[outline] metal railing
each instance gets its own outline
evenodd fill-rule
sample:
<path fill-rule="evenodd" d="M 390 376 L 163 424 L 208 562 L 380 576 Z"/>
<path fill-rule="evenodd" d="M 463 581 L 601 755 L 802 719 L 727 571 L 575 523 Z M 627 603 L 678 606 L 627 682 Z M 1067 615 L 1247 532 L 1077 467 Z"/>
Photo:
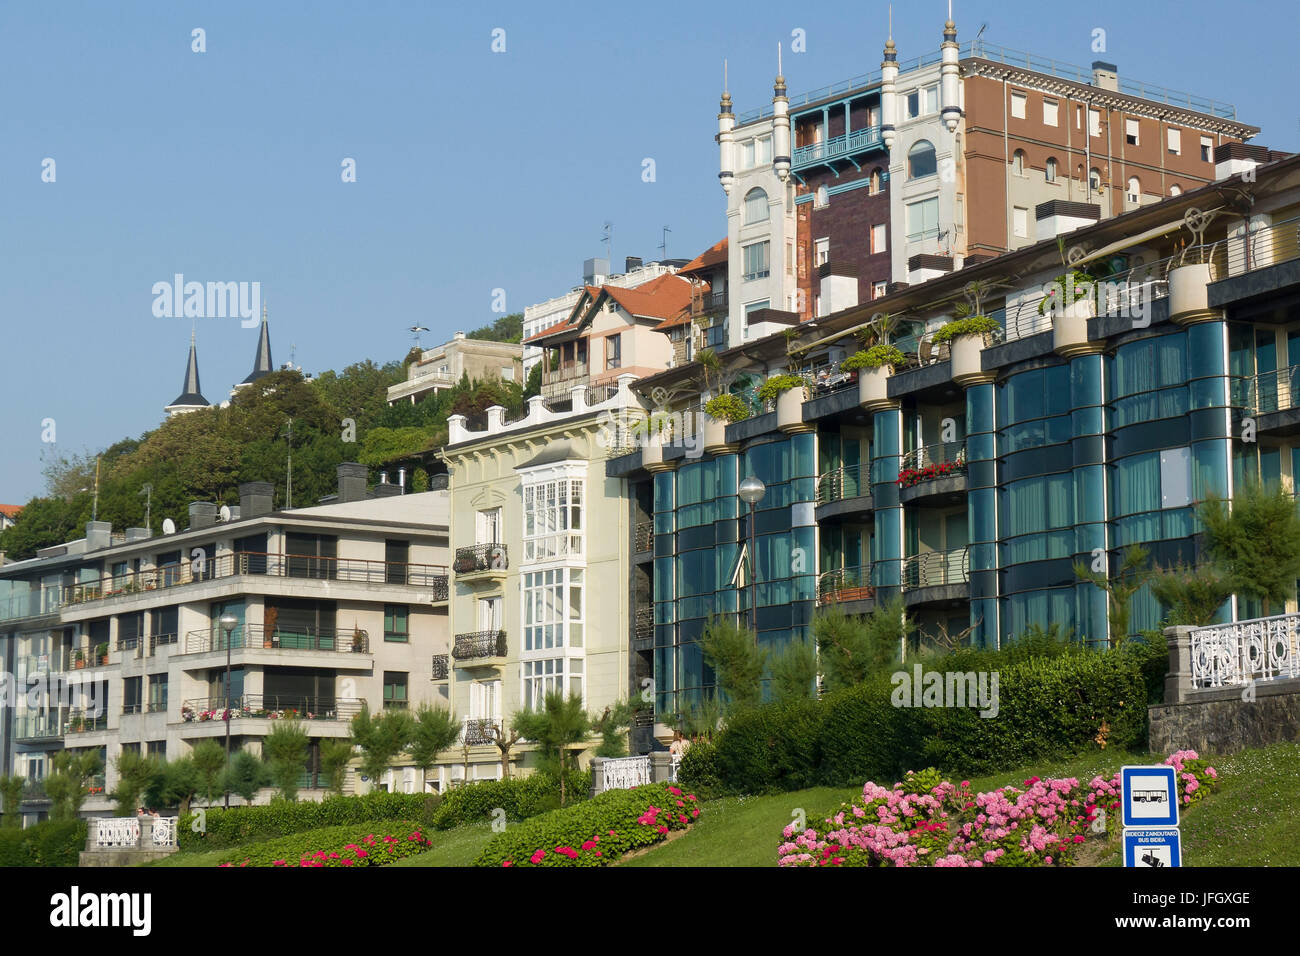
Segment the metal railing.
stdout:
<path fill-rule="evenodd" d="M 799 147 L 793 150 L 791 168 L 796 170 L 849 155 L 856 152 L 884 146 L 880 127 L 874 126 L 866 129 L 854 131 L 824 141 Z"/>
<path fill-rule="evenodd" d="M 690 306 L 690 315 L 694 317 L 706 315 L 717 311 L 726 310 L 729 306 L 729 296 L 727 291 L 700 293 L 693 294 Z"/>
<path fill-rule="evenodd" d="M 462 736 L 463 743 L 470 746 L 492 744 L 494 740 L 492 733 L 497 727 L 499 723 L 496 719 L 488 718 L 477 718 L 467 717 L 464 721 Z"/>
<path fill-rule="evenodd" d="M 364 630 L 324 628 L 275 626 L 268 630 L 264 625 L 244 624 L 231 630 L 229 644 L 231 649 L 259 648 L 279 650 L 366 654 L 370 653 L 368 633 Z M 220 626 L 189 631 L 186 635 L 183 654 L 195 654 L 227 650 L 226 635 Z"/>
<path fill-rule="evenodd" d="M 649 551 L 653 550 L 654 534 L 654 525 L 652 519 L 637 521 L 634 530 L 634 540 L 633 551 L 638 552 Z"/>
<path fill-rule="evenodd" d="M 875 598 L 875 590 L 870 581 L 870 565 L 864 565 L 827 570 L 818 577 L 817 599 L 818 605 L 826 605 L 850 601 L 867 600 Z"/>
<path fill-rule="evenodd" d="M 391 562 L 375 560 L 240 551 L 220 553 L 197 565 L 193 562 L 170 565 L 106 577 L 97 582 L 72 586 L 67 604 L 77 604 L 109 598 L 215 580 L 237 575 L 261 575 L 361 583 L 441 588 L 445 596 L 447 587 L 447 570 L 445 566 Z"/>
<path fill-rule="evenodd" d="M 502 543 L 488 543 L 456 548 L 453 566 L 454 573 L 463 574 L 487 571 L 504 571 L 509 567 L 507 546 Z"/>
<path fill-rule="evenodd" d="M 1192 686 L 1203 688 L 1246 685 L 1252 682 L 1300 677 L 1300 614 L 1289 614 L 1198 628 L 1191 631 Z"/>
<path fill-rule="evenodd" d="M 181 718 L 184 723 L 197 722 L 224 721 L 228 709 L 231 719 L 348 720 L 361 711 L 362 701 L 356 698 L 349 698 L 296 695 L 243 695 L 229 698 L 216 697 L 185 700 L 182 705 Z"/>
<path fill-rule="evenodd" d="M 819 476 L 817 490 L 817 502 L 821 504 L 870 495 L 870 485 L 868 467 L 861 464 L 846 466 L 841 466 L 826 472 Z"/>
<path fill-rule="evenodd" d="M 968 547 L 942 552 L 929 552 L 904 558 L 902 586 L 905 589 L 912 589 L 969 583 Z"/>
<path fill-rule="evenodd" d="M 901 459 L 898 480 L 899 488 L 907 488 L 924 481 L 951 476 L 964 473 L 966 468 L 966 444 L 964 440 L 957 442 L 938 443 L 920 447 L 904 454 Z"/>
<path fill-rule="evenodd" d="M 449 655 L 446 654 L 432 655 L 432 679 L 436 681 L 448 679 L 449 673 Z"/>
<path fill-rule="evenodd" d="M 1233 384 L 1234 393 L 1233 402 L 1258 414 L 1285 410 L 1300 407 L 1300 364 L 1247 378 L 1235 380 Z"/>
<path fill-rule="evenodd" d="M 464 633 L 455 635 L 452 656 L 459 661 L 498 657 L 505 657 L 507 653 L 507 643 L 505 630 L 480 630 L 482 631 Z"/>
<path fill-rule="evenodd" d="M 66 735 L 108 730 L 108 713 L 101 713 L 97 715 L 80 713 L 73 711 L 69 715 L 65 730 Z"/>
<path fill-rule="evenodd" d="M 638 650 L 650 649 L 654 642 L 654 632 L 653 609 L 648 606 L 639 606 L 635 609 L 634 622 L 634 647 Z"/>
<path fill-rule="evenodd" d="M 13 735 L 15 740 L 40 740 L 57 738 L 63 736 L 66 722 L 56 714 L 28 714 L 15 717 L 13 723 Z"/>

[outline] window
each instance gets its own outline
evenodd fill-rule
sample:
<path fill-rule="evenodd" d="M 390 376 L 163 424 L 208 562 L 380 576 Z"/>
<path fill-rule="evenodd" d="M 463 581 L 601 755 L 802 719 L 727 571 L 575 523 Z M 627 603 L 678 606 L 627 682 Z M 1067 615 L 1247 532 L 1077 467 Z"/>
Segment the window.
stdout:
<path fill-rule="evenodd" d="M 476 544 L 495 544 L 502 541 L 502 529 L 501 508 L 477 511 L 476 528 Z"/>
<path fill-rule="evenodd" d="M 912 119 L 917 118 L 920 114 L 920 90 L 910 90 L 905 96 L 906 119 Z"/>
<path fill-rule="evenodd" d="M 142 687 L 143 677 L 128 677 L 123 680 L 123 714 L 139 714 L 142 710 Z"/>
<path fill-rule="evenodd" d="M 1043 121 L 1045 125 L 1053 127 L 1058 126 L 1058 101 L 1045 98 L 1043 102 Z"/>
<path fill-rule="evenodd" d="M 882 177 L 880 168 L 875 168 L 870 172 L 869 191 L 869 195 L 875 195 L 881 193 L 882 183 Z"/>
<path fill-rule="evenodd" d="M 538 561 L 566 555 L 583 553 L 583 481 L 579 479 L 558 479 L 527 484 L 523 488 L 523 544 L 525 561 Z"/>
<path fill-rule="evenodd" d="M 1092 137 L 1100 137 L 1101 133 L 1101 116 L 1099 110 L 1089 109 L 1089 135 Z"/>
<path fill-rule="evenodd" d="M 521 591 L 524 615 L 524 649 L 526 653 L 570 647 L 582 647 L 584 642 L 583 625 L 583 599 L 584 573 L 582 569 L 570 568 L 558 568 L 549 570 L 524 573 Z"/>
<path fill-rule="evenodd" d="M 1083 106 L 1076 106 L 1076 110 L 1075 114 L 1076 118 L 1076 129 L 1081 130 L 1082 126 Z"/>
<path fill-rule="evenodd" d="M 621 333 L 616 333 L 605 338 L 605 350 L 606 360 L 605 365 L 606 369 L 616 369 L 621 367 Z"/>
<path fill-rule="evenodd" d="M 829 261 L 829 246 L 830 242 L 829 237 L 815 240 L 814 257 L 814 264 L 818 266 L 825 264 Z"/>
<path fill-rule="evenodd" d="M 750 281 L 768 277 L 770 273 L 769 264 L 769 241 L 762 241 L 742 247 L 744 276 L 744 281 Z"/>
<path fill-rule="evenodd" d="M 478 627 L 480 631 L 497 633 L 502 630 L 502 598 L 497 596 L 478 599 Z"/>
<path fill-rule="evenodd" d="M 1028 209 L 1025 207 L 1013 207 L 1013 216 L 1014 236 L 1021 238 L 1028 238 Z"/>
<path fill-rule="evenodd" d="M 1100 171 L 1096 168 L 1092 168 L 1089 173 L 1089 183 L 1091 191 L 1098 192 L 1101 190 L 1101 184 Z"/>
<path fill-rule="evenodd" d="M 1134 203 L 1139 203 L 1141 198 L 1141 189 L 1138 177 L 1129 177 L 1127 185 L 1127 197 L 1129 202 Z"/>
<path fill-rule="evenodd" d="M 881 281 L 873 284 L 872 291 L 873 298 L 879 298 L 885 296 L 887 293 L 887 282 Z"/>
<path fill-rule="evenodd" d="M 794 265 L 793 244 L 793 240 L 787 240 L 785 248 L 786 271 L 788 276 L 794 277 Z"/>
<path fill-rule="evenodd" d="M 1126 118 L 1125 122 L 1126 138 L 1127 145 L 1135 146 L 1139 145 L 1139 121 L 1134 118 Z"/>
<path fill-rule="evenodd" d="M 1058 172 L 1058 162 L 1055 157 L 1050 157 L 1046 160 L 1045 169 L 1045 180 L 1049 183 L 1057 182 Z"/>
<path fill-rule="evenodd" d="M 1173 155 L 1181 155 L 1181 130 L 1171 127 L 1167 129 L 1167 144 L 1168 152 Z"/>
<path fill-rule="evenodd" d="M 923 92 L 923 106 L 925 111 L 924 115 L 936 114 L 939 110 L 939 88 L 937 84 L 926 88 Z"/>
<path fill-rule="evenodd" d="M 887 224 L 881 223 L 871 226 L 871 243 L 870 250 L 872 254 L 877 254 L 887 252 Z"/>
<path fill-rule="evenodd" d="M 760 188 L 754 188 L 746 194 L 744 202 L 744 221 L 745 225 L 769 221 L 769 211 L 766 191 Z"/>
<path fill-rule="evenodd" d="M 166 711 L 168 700 L 168 674 L 158 674 L 150 677 L 149 690 L 149 712 L 153 713 Z"/>
<path fill-rule="evenodd" d="M 770 300 L 765 299 L 745 305 L 746 325 L 746 332 L 748 333 L 749 324 L 753 321 L 751 317 L 756 312 L 770 308 Z"/>
<path fill-rule="evenodd" d="M 763 137 L 755 140 L 755 163 L 758 165 L 764 165 L 772 162 L 772 141 L 771 137 Z"/>
<path fill-rule="evenodd" d="M 908 159 L 909 179 L 917 179 L 937 175 L 937 162 L 934 146 L 928 141 L 920 140 L 911 147 L 908 152 Z"/>
<path fill-rule="evenodd" d="M 1212 162 L 1213 142 L 1211 137 L 1202 136 L 1200 139 L 1200 156 L 1202 162 Z"/>
<path fill-rule="evenodd" d="M 747 169 L 753 168 L 755 164 L 755 141 L 752 139 L 745 141 L 742 145 L 742 158 L 741 169 Z"/>
<path fill-rule="evenodd" d="M 384 612 L 384 641 L 389 642 L 396 642 L 405 643 L 409 642 L 409 607 L 400 605 L 385 605 Z"/>
<path fill-rule="evenodd" d="M 1025 167 L 1026 155 L 1023 150 L 1017 150 L 1013 153 L 1012 160 L 1012 170 L 1015 175 L 1020 176 L 1025 176 Z"/>
<path fill-rule="evenodd" d="M 937 236 L 938 228 L 938 196 L 907 205 L 907 218 L 908 240 L 915 241 L 930 237 Z"/>
<path fill-rule="evenodd" d="M 829 202 L 829 195 L 827 187 L 823 184 L 818 186 L 815 192 L 814 199 L 814 207 L 819 208 L 827 206 Z"/>
<path fill-rule="evenodd" d="M 512 380 L 514 376 L 514 370 L 513 366 L 500 366 L 500 375 L 503 380 Z"/>
<path fill-rule="evenodd" d="M 523 662 L 524 709 L 536 709 L 542 705 L 546 694 L 558 692 L 573 698 L 583 698 L 582 672 L 583 664 L 581 659 L 558 658 Z"/>
<path fill-rule="evenodd" d="M 491 681 L 478 681 L 471 683 L 469 700 L 470 718 L 478 720 L 492 720 L 499 719 L 500 715 L 501 693 L 501 681 L 496 679 Z"/>
<path fill-rule="evenodd" d="M 383 675 L 383 708 L 388 709 L 406 709 L 408 705 L 408 684 L 409 674 L 405 672 L 389 672 L 385 671 Z"/>
<path fill-rule="evenodd" d="M 1017 119 L 1025 119 L 1027 99 L 1026 94 L 1018 92 L 1011 92 L 1011 117 Z"/>

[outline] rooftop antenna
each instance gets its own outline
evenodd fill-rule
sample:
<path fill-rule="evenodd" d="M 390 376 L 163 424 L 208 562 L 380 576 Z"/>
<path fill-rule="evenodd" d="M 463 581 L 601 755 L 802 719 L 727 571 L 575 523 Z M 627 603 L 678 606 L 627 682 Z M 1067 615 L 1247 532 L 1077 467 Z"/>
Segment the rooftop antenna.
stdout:
<path fill-rule="evenodd" d="M 154 487 L 149 483 L 145 483 L 141 488 L 139 494 L 146 497 L 145 526 L 151 533 L 151 494 Z"/>
<path fill-rule="evenodd" d="M 286 498 L 285 509 L 292 509 L 292 450 L 293 428 L 293 419 L 289 417 L 287 425 L 288 449 L 286 476 Z"/>
<path fill-rule="evenodd" d="M 667 260 L 667 235 L 672 231 L 666 224 L 662 229 L 663 236 L 662 241 L 658 248 L 661 250 L 662 254 L 661 260 Z"/>
<path fill-rule="evenodd" d="M 290 367 L 291 369 L 295 368 L 296 348 L 296 344 L 291 344 L 290 361 Z"/>
<path fill-rule="evenodd" d="M 726 58 L 724 58 L 724 73 L 723 92 L 728 93 L 728 62 Z"/>
<path fill-rule="evenodd" d="M 612 263 L 611 254 L 612 245 L 613 223 L 610 221 L 605 221 L 603 227 L 604 233 L 601 241 L 605 244 L 606 250 L 606 260 Z"/>
<path fill-rule="evenodd" d="M 96 465 L 94 487 L 94 492 L 92 508 L 92 521 L 97 521 L 97 513 L 99 493 L 99 485 L 100 465 L 101 455 L 96 455 Z"/>
<path fill-rule="evenodd" d="M 987 23 L 982 23 L 972 43 L 972 52 L 981 49 L 980 40 L 988 25 Z"/>
<path fill-rule="evenodd" d="M 408 329 L 412 334 L 417 348 L 422 352 L 421 337 L 421 333 L 430 330 L 426 327 L 414 325 Z"/>

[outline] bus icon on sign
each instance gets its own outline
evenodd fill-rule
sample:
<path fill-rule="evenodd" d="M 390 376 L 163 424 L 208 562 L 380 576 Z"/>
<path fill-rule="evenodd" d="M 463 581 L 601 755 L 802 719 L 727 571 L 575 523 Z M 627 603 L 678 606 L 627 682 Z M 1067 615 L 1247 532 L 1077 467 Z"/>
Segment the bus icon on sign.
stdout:
<path fill-rule="evenodd" d="M 1134 803 L 1168 803 L 1168 795 L 1166 791 L 1162 789 L 1156 790 L 1135 790 L 1133 796 Z"/>
<path fill-rule="evenodd" d="M 1166 765 L 1143 767 L 1125 767 L 1121 769 L 1123 827 L 1177 827 L 1179 812 L 1177 797 L 1177 786 L 1174 768 Z"/>

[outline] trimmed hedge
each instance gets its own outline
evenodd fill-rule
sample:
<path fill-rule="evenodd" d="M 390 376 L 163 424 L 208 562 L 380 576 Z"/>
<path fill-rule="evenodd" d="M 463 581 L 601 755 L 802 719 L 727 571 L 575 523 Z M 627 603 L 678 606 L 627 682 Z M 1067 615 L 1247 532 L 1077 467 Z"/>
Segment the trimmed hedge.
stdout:
<path fill-rule="evenodd" d="M 317 829 L 249 847 L 234 849 L 214 865 L 221 867 L 350 867 L 383 866 L 403 858 L 427 851 L 432 846 L 421 824 L 407 820 L 393 821 L 387 820 Z"/>
<path fill-rule="evenodd" d="M 1143 669 L 1154 672 L 1158 648 L 1103 652 L 1067 651 L 1048 657 L 1006 660 L 994 652 L 964 652 L 924 663 L 923 671 L 997 671 L 999 679 L 997 716 L 984 718 L 977 707 L 927 707 L 893 706 L 895 686 L 886 674 L 814 701 L 767 705 L 732 718 L 708 758 L 722 792 L 756 794 L 792 790 L 816 785 L 851 786 L 865 779 L 899 779 L 908 769 L 926 765 L 964 774 L 988 773 L 1040 760 L 1069 756 L 1102 743 L 1121 749 L 1145 744 L 1148 678 Z M 684 782 L 698 780 L 693 769 L 686 772 Z"/>
<path fill-rule="evenodd" d="M 67 821 L 47 821 L 25 829 L 0 830 L 0 867 L 77 867 L 80 853 L 85 847 L 87 836 L 87 823 L 83 820 Z"/>
<path fill-rule="evenodd" d="M 691 744 L 683 756 L 678 771 L 677 778 L 679 786 L 689 789 L 705 800 L 724 792 L 718 773 L 717 762 L 717 750 L 713 743 L 707 740 L 700 740 Z"/>
<path fill-rule="evenodd" d="M 556 866 L 606 866 L 630 851 L 662 842 L 672 830 L 686 830 L 700 813 L 695 794 L 669 784 L 652 784 L 631 789 L 607 791 L 586 802 L 542 815 L 510 827 L 489 842 L 475 862 L 475 866 L 502 867 Z"/>
<path fill-rule="evenodd" d="M 200 814 L 190 812 L 179 820 L 178 834 L 181 851 L 212 850 L 248 842 L 268 840 L 327 827 L 383 820 L 420 820 L 428 827 L 442 799 L 438 795 L 373 792 L 362 796 L 331 796 L 320 802 L 299 802 L 277 801 L 265 806 L 237 807 L 229 810 L 207 809 L 203 833 L 194 833 L 194 825 Z"/>
<path fill-rule="evenodd" d="M 496 809 L 504 810 L 506 820 L 516 822 L 560 808 L 560 792 L 557 778 L 541 773 L 499 781 L 484 781 L 455 788 L 449 791 L 429 823 L 439 831 L 493 820 Z M 590 796 L 591 782 L 590 773 L 568 771 L 565 782 L 567 803 L 581 802 Z"/>

